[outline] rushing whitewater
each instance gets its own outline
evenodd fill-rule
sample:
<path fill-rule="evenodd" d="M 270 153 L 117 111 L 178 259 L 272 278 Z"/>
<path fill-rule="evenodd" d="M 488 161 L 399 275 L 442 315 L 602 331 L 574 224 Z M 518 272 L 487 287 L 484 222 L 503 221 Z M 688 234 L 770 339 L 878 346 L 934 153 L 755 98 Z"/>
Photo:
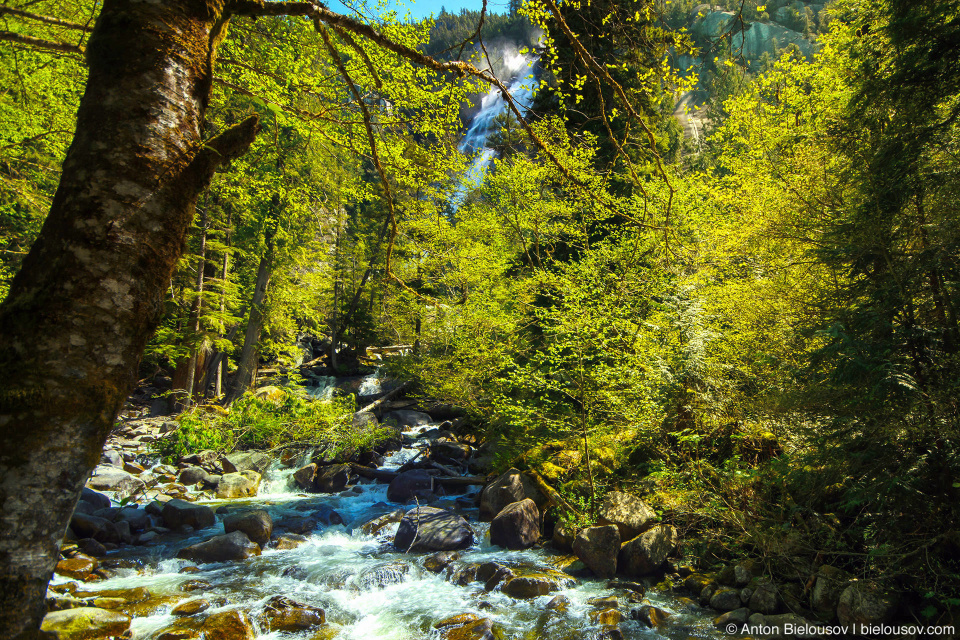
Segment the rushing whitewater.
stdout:
<path fill-rule="evenodd" d="M 481 100 L 480 109 L 474 117 L 459 146 L 460 151 L 466 154 L 476 154 L 467 173 L 467 183 L 475 186 L 480 183 L 493 157 L 494 151 L 485 145 L 493 132 L 496 117 L 510 110 L 508 104 L 497 87 L 492 87 Z M 503 58 L 505 73 L 501 74 L 510 79 L 506 83 L 510 95 L 523 111 L 529 108 L 537 83 L 532 71 L 534 57 L 517 52 L 506 52 Z"/>

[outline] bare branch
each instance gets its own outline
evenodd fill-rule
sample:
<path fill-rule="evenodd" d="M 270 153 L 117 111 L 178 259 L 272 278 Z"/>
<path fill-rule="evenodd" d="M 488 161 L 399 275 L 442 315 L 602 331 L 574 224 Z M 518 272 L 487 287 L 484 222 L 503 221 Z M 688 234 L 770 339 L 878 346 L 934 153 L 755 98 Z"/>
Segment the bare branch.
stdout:
<path fill-rule="evenodd" d="M 70 43 L 42 39 L 11 32 L 7 31 L 0 31 L 0 41 L 8 41 L 28 46 L 35 48 L 83 55 L 84 49 L 77 45 Z"/>

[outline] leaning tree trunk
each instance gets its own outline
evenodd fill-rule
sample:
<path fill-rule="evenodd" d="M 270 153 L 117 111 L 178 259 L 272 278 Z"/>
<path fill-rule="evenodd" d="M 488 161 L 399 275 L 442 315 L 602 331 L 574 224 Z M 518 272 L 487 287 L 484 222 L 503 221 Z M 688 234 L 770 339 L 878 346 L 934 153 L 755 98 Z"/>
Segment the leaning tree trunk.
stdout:
<path fill-rule="evenodd" d="M 268 239 L 268 249 L 260 261 L 243 344 L 238 362 L 238 368 L 229 391 L 223 402 L 224 406 L 229 406 L 241 396 L 254 383 L 259 350 L 259 343 L 264 321 L 263 307 L 272 272 L 272 240 Z"/>
<path fill-rule="evenodd" d="M 204 143 L 201 134 L 217 46 L 227 23 L 221 18 L 222 0 L 166 0 L 160 1 L 106 0 L 88 46 L 89 79 L 78 113 L 76 132 L 48 218 L 0 309 L 0 637 L 10 640 L 36 639 L 44 611 L 45 589 L 57 562 L 59 546 L 82 487 L 96 463 L 119 409 L 134 385 L 143 347 L 159 321 L 163 296 L 183 248 L 198 194 L 208 183 L 217 165 L 246 151 L 260 127 L 255 117 Z"/>

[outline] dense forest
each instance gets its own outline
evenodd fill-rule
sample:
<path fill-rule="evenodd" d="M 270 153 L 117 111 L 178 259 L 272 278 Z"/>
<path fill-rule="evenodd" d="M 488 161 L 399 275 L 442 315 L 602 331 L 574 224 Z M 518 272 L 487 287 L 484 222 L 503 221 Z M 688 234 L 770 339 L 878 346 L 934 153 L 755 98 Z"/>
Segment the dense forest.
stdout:
<path fill-rule="evenodd" d="M 36 0 L 0 4 L 0 512 L 0 627 L 9 638 L 32 638 L 69 515 L 116 422 L 153 415 L 178 426 L 154 451 L 173 464 L 198 451 L 282 450 L 289 445 L 361 450 L 390 436 L 349 418 L 364 405 L 336 381 L 370 375 L 399 384 L 413 402 L 457 407 L 457 425 L 484 454 L 473 475 L 520 470 L 547 488 L 555 507 L 540 523 L 556 540 L 602 524 L 611 491 L 640 496 L 681 541 L 679 561 L 696 564 L 698 577 L 744 561 L 785 587 L 778 606 L 830 623 L 810 594 L 817 576 L 856 581 L 881 615 L 860 621 L 949 624 L 960 607 L 960 222 L 960 2 L 953 0 L 722 1 L 713 5 L 685 0 L 525 0 L 503 15 L 467 10 L 408 24 L 391 11 L 344 17 L 309 2 L 152 2 Z M 479 151 L 460 144 L 469 129 L 494 102 L 499 110 Z M 522 102 L 510 83 L 525 76 L 532 96 Z M 396 345 L 396 355 L 373 362 L 370 353 Z M 479 173 L 470 166 L 486 148 L 488 162 Z M 172 37 L 154 25 L 180 25 Z"/>

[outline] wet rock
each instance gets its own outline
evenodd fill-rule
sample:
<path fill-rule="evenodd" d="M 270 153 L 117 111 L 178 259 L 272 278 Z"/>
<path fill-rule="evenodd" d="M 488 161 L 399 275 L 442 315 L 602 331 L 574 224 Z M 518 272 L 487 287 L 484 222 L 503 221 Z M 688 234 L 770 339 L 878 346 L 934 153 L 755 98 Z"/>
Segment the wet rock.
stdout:
<path fill-rule="evenodd" d="M 254 471 L 261 477 L 269 468 L 272 463 L 272 457 L 268 454 L 254 451 L 229 454 L 223 457 L 219 461 L 224 473 L 235 473 L 247 471 Z"/>
<path fill-rule="evenodd" d="M 715 586 L 715 581 L 711 576 L 695 573 L 684 579 L 684 587 L 692 593 L 698 595 L 702 592 L 704 588 L 711 586 Z"/>
<path fill-rule="evenodd" d="M 569 608 L 571 601 L 567 596 L 559 595 L 553 598 L 546 604 L 545 608 L 548 610 L 552 610 L 561 612 L 565 612 Z"/>
<path fill-rule="evenodd" d="M 822 614 L 829 614 L 831 618 L 835 615 L 841 594 L 849 583 L 852 577 L 847 572 L 825 564 L 818 569 L 817 576 L 810 597 L 811 608 L 816 612 Z"/>
<path fill-rule="evenodd" d="M 287 516 L 274 522 L 274 528 L 283 530 L 289 533 L 298 534 L 304 534 L 314 531 L 318 525 L 317 519 L 313 517 Z"/>
<path fill-rule="evenodd" d="M 467 621 L 461 624 L 460 623 L 448 625 L 442 628 L 440 636 L 441 640 L 497 640 L 503 635 L 499 633 L 492 620 L 485 618 L 480 618 Z"/>
<path fill-rule="evenodd" d="M 838 601 L 837 616 L 842 625 L 873 625 L 882 624 L 890 621 L 895 613 L 898 602 L 897 596 L 892 592 L 884 590 L 875 584 L 866 582 L 854 581 L 842 591 Z"/>
<path fill-rule="evenodd" d="M 408 511 L 401 520 L 394 539 L 394 547 L 400 551 L 438 551 L 462 549 L 472 545 L 474 537 L 474 532 L 465 519 L 453 512 L 447 510 L 421 506 Z"/>
<path fill-rule="evenodd" d="M 283 596 L 275 596 L 265 603 L 261 617 L 265 622 L 269 631 L 295 632 L 308 630 L 321 625 L 325 623 L 325 613 L 323 609 L 298 602 Z"/>
<path fill-rule="evenodd" d="M 323 493 L 335 493 L 344 489 L 349 482 L 351 468 L 349 464 L 336 464 L 324 466 L 319 468 L 314 482 L 314 490 Z"/>
<path fill-rule="evenodd" d="M 569 526 L 563 523 L 557 523 L 553 530 L 552 541 L 554 546 L 560 550 L 565 551 L 572 551 L 572 545 L 576 537 L 576 532 L 572 530 Z"/>
<path fill-rule="evenodd" d="M 86 484 L 90 488 L 97 491 L 113 491 L 118 499 L 126 498 L 146 488 L 145 482 L 120 468 L 109 466 L 98 466 Z"/>
<path fill-rule="evenodd" d="M 122 468 L 124 463 L 123 458 L 119 452 L 114 449 L 106 449 L 101 453 L 100 464 L 113 466 L 115 467 Z"/>
<path fill-rule="evenodd" d="M 451 617 L 438 622 L 432 626 L 436 629 L 442 629 L 453 626 L 458 626 L 482 619 L 477 614 L 467 613 Z"/>
<path fill-rule="evenodd" d="M 598 624 L 612 626 L 617 625 L 625 619 L 622 614 L 618 609 L 610 608 L 591 611 L 590 614 L 590 619 L 594 624 Z"/>
<path fill-rule="evenodd" d="M 440 573 L 453 562 L 460 558 L 460 553 L 456 551 L 442 551 L 427 557 L 424 561 L 424 568 L 434 573 Z"/>
<path fill-rule="evenodd" d="M 616 574 L 618 566 L 618 555 L 621 550 L 619 531 L 615 524 L 584 528 L 576 537 L 573 543 L 573 551 L 582 562 L 597 576 L 603 578 L 610 578 Z"/>
<path fill-rule="evenodd" d="M 127 522 L 131 530 L 137 532 L 145 530 L 151 526 L 151 522 L 149 516 L 145 510 L 136 508 L 135 506 L 121 507 L 115 515 L 115 520 Z"/>
<path fill-rule="evenodd" d="M 547 576 L 529 575 L 517 576 L 505 582 L 501 588 L 502 593 L 518 599 L 527 599 L 549 594 L 561 588 L 558 582 L 554 579 Z"/>
<path fill-rule="evenodd" d="M 778 611 L 779 599 L 776 586 L 770 582 L 763 582 L 756 587 L 751 595 L 748 606 L 752 611 L 764 614 L 774 614 Z"/>
<path fill-rule="evenodd" d="M 253 627 L 246 613 L 239 610 L 228 610 L 212 614 L 205 619 L 202 626 L 204 640 L 254 640 L 255 637 Z"/>
<path fill-rule="evenodd" d="M 131 621 L 130 617 L 120 613 L 103 609 L 90 607 L 81 607 L 51 612 L 44 617 L 41 628 L 44 632 L 54 634 L 61 640 L 94 640 L 122 635 L 129 629 Z"/>
<path fill-rule="evenodd" d="M 416 411 L 408 410 L 395 410 L 388 413 L 384 417 L 384 422 L 393 422 L 402 427 L 411 427 L 427 425 L 431 423 L 431 418 L 428 414 Z"/>
<path fill-rule="evenodd" d="M 735 588 L 723 587 L 714 592 L 710 599 L 709 603 L 711 607 L 719 611 L 730 611 L 741 607 L 741 603 L 739 591 Z"/>
<path fill-rule="evenodd" d="M 233 514 L 225 518 L 223 522 L 225 533 L 240 531 L 244 533 L 248 538 L 262 547 L 269 542 L 272 534 L 273 525 L 272 520 L 267 511 L 260 509 L 256 510 Z"/>
<path fill-rule="evenodd" d="M 208 476 L 208 472 L 198 466 L 194 466 L 190 465 L 180 470 L 176 481 L 186 486 L 194 485 L 202 481 Z"/>
<path fill-rule="evenodd" d="M 627 493 L 613 491 L 606 494 L 598 515 L 600 524 L 612 524 L 617 526 L 622 540 L 629 540 L 639 535 L 653 524 L 657 518 L 655 512 L 640 499 Z"/>
<path fill-rule="evenodd" d="M 662 626 L 671 615 L 669 612 L 652 605 L 643 605 L 631 611 L 631 618 L 638 621 L 642 625 L 648 628 L 653 628 Z"/>
<path fill-rule="evenodd" d="M 201 579 L 194 579 L 190 580 L 187 580 L 180 584 L 179 589 L 182 592 L 191 592 L 195 591 L 208 590 L 212 588 L 212 585 L 209 581 Z"/>
<path fill-rule="evenodd" d="M 368 535 L 375 535 L 388 525 L 400 522 L 405 513 L 402 509 L 398 509 L 390 513 L 375 517 L 360 526 L 361 532 Z"/>
<path fill-rule="evenodd" d="M 452 564 L 448 566 L 446 571 L 447 579 L 453 584 L 459 586 L 465 586 L 476 580 L 476 573 L 479 565 L 474 562 L 469 564 Z"/>
<path fill-rule="evenodd" d="M 727 630 L 731 624 L 736 625 L 739 631 L 747 621 L 751 613 L 750 609 L 746 607 L 742 607 L 726 612 L 714 619 L 714 626 L 722 630 Z"/>
<path fill-rule="evenodd" d="M 319 523 L 329 526 L 344 524 L 342 516 L 328 505 L 322 503 L 312 515 Z"/>
<path fill-rule="evenodd" d="M 437 442 L 431 446 L 431 457 L 444 459 L 448 461 L 463 461 L 471 456 L 473 449 L 468 445 L 462 444 L 455 442 Z"/>
<path fill-rule="evenodd" d="M 493 590 L 502 583 L 514 577 L 514 572 L 502 564 L 495 562 L 485 562 L 476 566 L 475 579 L 484 583 L 484 590 L 488 592 Z"/>
<path fill-rule="evenodd" d="M 424 499 L 432 497 L 434 492 L 434 478 L 424 470 L 419 469 L 401 473 L 390 482 L 387 493 L 387 499 L 392 502 L 407 503 L 415 498 Z"/>
<path fill-rule="evenodd" d="M 171 614 L 175 616 L 190 616 L 204 611 L 210 607 L 210 603 L 207 599 L 198 598 L 183 602 L 172 609 Z"/>
<path fill-rule="evenodd" d="M 216 521 L 215 514 L 210 507 L 203 505 L 196 505 L 180 499 L 171 499 L 162 506 L 161 515 L 165 526 L 171 529 L 175 529 L 183 525 L 187 525 L 199 530 L 213 525 Z"/>
<path fill-rule="evenodd" d="M 492 520 L 490 528 L 490 539 L 492 544 L 512 550 L 525 549 L 535 544 L 539 539 L 540 531 L 539 527 L 540 515 L 537 507 L 533 500 L 528 498 L 518 502 L 512 503 L 503 508 Z"/>
<path fill-rule="evenodd" d="M 643 584 L 636 582 L 621 580 L 611 580 L 607 583 L 607 587 L 611 589 L 622 589 L 634 592 L 634 594 L 644 595 L 646 588 Z"/>
<path fill-rule="evenodd" d="M 82 538 L 77 541 L 77 545 L 82 552 L 90 556 L 99 558 L 106 556 L 107 551 L 103 544 L 92 538 Z"/>
<path fill-rule="evenodd" d="M 278 550 L 290 550 L 298 547 L 307 542 L 307 538 L 301 535 L 288 533 L 279 536 L 272 542 L 271 546 Z"/>
<path fill-rule="evenodd" d="M 668 525 L 658 525 L 637 537 L 625 543 L 621 548 L 618 559 L 618 570 L 626 575 L 637 576 L 647 575 L 657 570 L 665 561 L 669 553 L 676 547 L 677 541 L 676 529 Z"/>
<path fill-rule="evenodd" d="M 203 542 L 183 548 L 178 552 L 177 557 L 200 562 L 221 562 L 241 560 L 254 556 L 260 555 L 260 547 L 252 541 L 242 531 L 236 531 L 227 534 L 216 536 Z"/>
<path fill-rule="evenodd" d="M 102 508 L 111 508 L 111 501 L 107 496 L 91 489 L 86 486 L 82 488 L 81 493 L 80 500 L 90 504 L 99 509 Z"/>
<path fill-rule="evenodd" d="M 482 489 L 480 504 L 480 521 L 490 521 L 505 507 L 512 503 L 521 501 L 526 498 L 532 499 L 540 509 L 546 502 L 546 499 L 529 477 L 515 469 L 510 469 Z"/>
<path fill-rule="evenodd" d="M 390 585 L 404 582 L 411 576 L 411 566 L 403 562 L 386 562 L 365 570 L 356 577 L 354 584 L 355 588 L 361 591 L 380 589 Z"/>
<path fill-rule="evenodd" d="M 101 517 L 76 512 L 71 516 L 70 528 L 78 538 L 89 538 L 100 539 L 103 535 L 104 530 L 108 528 L 112 523 Z"/>
<path fill-rule="evenodd" d="M 81 554 L 75 555 L 77 556 L 59 561 L 55 569 L 56 574 L 75 579 L 85 581 L 98 566 L 97 560 L 91 557 Z"/>
<path fill-rule="evenodd" d="M 252 497 L 256 495 L 260 485 L 261 479 L 260 474 L 255 471 L 249 470 L 245 470 L 241 472 L 224 473 L 216 489 L 216 497 L 219 499 L 227 499 L 247 497 Z"/>
<path fill-rule="evenodd" d="M 314 463 L 310 463 L 296 471 L 293 475 L 294 483 L 301 489 L 308 491 L 313 490 L 318 466 Z"/>

